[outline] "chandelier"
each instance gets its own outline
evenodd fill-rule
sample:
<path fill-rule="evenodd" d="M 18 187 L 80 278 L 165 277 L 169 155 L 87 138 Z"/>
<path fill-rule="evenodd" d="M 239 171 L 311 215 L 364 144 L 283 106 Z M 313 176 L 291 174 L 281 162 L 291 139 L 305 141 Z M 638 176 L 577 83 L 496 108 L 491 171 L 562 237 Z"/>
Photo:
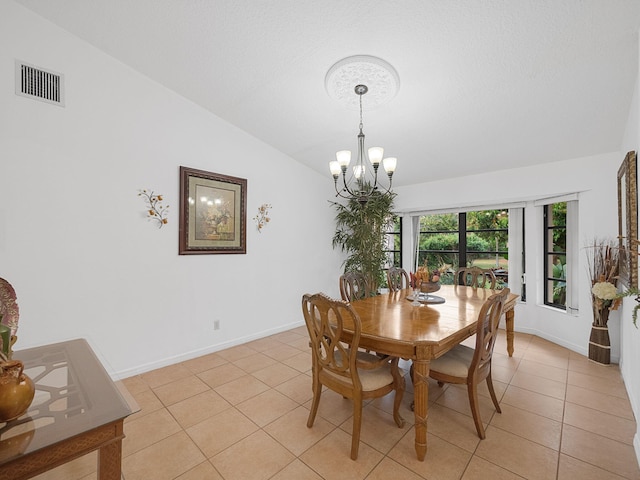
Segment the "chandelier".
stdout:
<path fill-rule="evenodd" d="M 372 195 L 390 193 L 392 184 L 392 178 L 398 159 L 394 157 L 383 158 L 384 151 L 383 147 L 372 147 L 368 149 L 367 154 L 370 164 L 370 168 L 365 159 L 365 136 L 363 132 L 362 96 L 368 92 L 368 86 L 359 83 L 354 89 L 359 98 L 359 108 L 360 116 L 357 157 L 351 172 L 348 173 L 348 168 L 351 161 L 351 150 L 341 150 L 336 153 L 336 160 L 330 162 L 329 167 L 334 180 L 336 195 L 343 198 L 356 200 L 362 204 L 366 204 Z M 378 172 L 381 162 L 388 179 L 388 185 L 386 189 L 378 180 Z M 339 185 L 340 176 L 342 180 Z"/>

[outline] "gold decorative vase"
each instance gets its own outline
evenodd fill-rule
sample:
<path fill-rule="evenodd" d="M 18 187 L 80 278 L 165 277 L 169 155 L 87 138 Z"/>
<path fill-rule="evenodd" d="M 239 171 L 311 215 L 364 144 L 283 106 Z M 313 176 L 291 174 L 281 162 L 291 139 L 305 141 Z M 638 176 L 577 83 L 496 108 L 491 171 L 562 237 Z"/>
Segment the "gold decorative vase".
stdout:
<path fill-rule="evenodd" d="M 35 392 L 35 386 L 32 380 L 23 372 L 24 366 L 22 362 L 18 360 L 9 361 L 0 364 L 0 422 L 7 422 L 16 419 L 25 413 L 31 404 L 33 400 Z"/>

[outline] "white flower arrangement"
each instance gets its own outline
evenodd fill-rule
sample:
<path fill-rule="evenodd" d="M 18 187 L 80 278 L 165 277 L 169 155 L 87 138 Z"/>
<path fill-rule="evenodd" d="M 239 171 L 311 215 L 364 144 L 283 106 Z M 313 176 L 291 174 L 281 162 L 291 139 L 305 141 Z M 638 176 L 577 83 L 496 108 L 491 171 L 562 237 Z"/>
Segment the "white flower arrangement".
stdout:
<path fill-rule="evenodd" d="M 591 291 L 594 296 L 602 300 L 613 300 L 617 298 L 618 294 L 617 287 L 611 283 L 605 281 L 603 282 L 598 282 L 594 284 Z"/>
<path fill-rule="evenodd" d="M 640 293 L 637 289 L 629 289 L 618 293 L 617 287 L 609 282 L 601 281 L 594 284 L 591 290 L 594 298 L 594 308 L 597 310 L 616 310 L 618 309 L 623 298 L 630 296 L 635 296 L 637 302 L 640 302 Z M 637 329 L 637 317 L 640 310 L 640 303 L 639 303 L 632 309 L 632 316 L 633 324 Z"/>

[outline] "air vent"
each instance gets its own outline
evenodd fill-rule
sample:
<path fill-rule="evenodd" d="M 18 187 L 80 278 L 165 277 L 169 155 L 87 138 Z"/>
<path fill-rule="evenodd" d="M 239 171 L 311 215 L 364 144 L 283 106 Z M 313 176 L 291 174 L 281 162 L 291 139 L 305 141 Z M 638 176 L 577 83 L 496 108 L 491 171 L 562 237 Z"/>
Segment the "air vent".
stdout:
<path fill-rule="evenodd" d="M 60 106 L 64 106 L 64 91 L 63 86 L 64 80 L 64 76 L 54 72 L 50 72 L 26 63 L 16 60 L 16 94 L 35 99 Z"/>

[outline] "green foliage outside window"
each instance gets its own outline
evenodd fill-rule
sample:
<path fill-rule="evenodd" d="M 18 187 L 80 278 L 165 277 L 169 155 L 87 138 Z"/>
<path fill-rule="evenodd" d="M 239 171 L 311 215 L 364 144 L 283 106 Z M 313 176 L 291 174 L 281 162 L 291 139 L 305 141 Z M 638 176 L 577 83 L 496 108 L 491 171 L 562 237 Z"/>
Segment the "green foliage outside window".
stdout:
<path fill-rule="evenodd" d="M 566 292 L 567 288 L 566 279 L 567 270 L 566 257 L 566 234 L 567 202 L 559 202 L 546 206 L 547 223 L 546 228 L 550 230 L 552 244 L 547 246 L 548 263 L 551 267 L 549 272 L 551 284 L 547 288 L 551 287 L 551 292 L 547 292 L 545 299 L 551 297 L 550 305 L 561 307 L 566 307 Z"/>
<path fill-rule="evenodd" d="M 466 225 L 461 227 L 465 231 L 466 248 L 465 252 L 460 252 L 460 233 L 458 227 L 460 213 L 437 214 L 422 216 L 420 220 L 420 228 L 421 232 L 418 251 L 418 264 L 423 265 L 426 259 L 429 270 L 446 268 L 446 273 L 440 277 L 442 283 L 453 283 L 453 275 L 460 265 L 461 253 L 466 260 L 466 266 L 474 265 L 483 268 L 495 268 L 508 270 L 508 214 L 505 210 L 485 210 L 465 213 Z"/>

